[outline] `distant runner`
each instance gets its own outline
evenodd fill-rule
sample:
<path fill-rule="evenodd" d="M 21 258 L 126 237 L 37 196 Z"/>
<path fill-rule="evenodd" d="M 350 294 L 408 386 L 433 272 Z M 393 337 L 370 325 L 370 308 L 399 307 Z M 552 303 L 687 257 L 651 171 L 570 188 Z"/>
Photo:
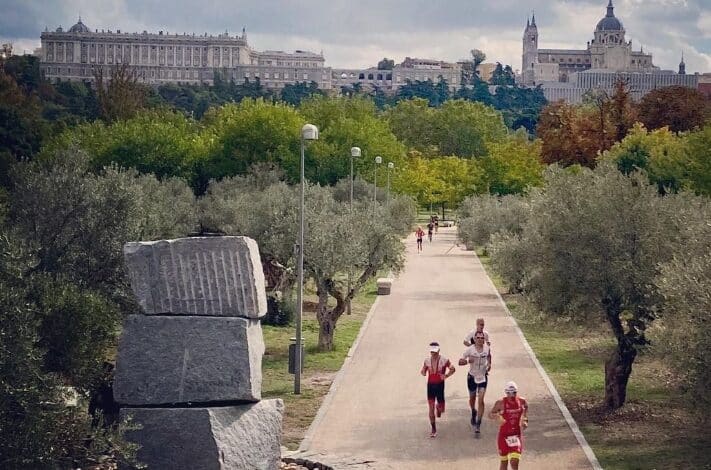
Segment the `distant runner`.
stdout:
<path fill-rule="evenodd" d="M 422 241 L 423 243 L 424 232 L 420 226 L 418 226 L 416 232 L 415 231 L 417 242 L 417 246 L 418 252 L 422 252 Z"/>
<path fill-rule="evenodd" d="M 489 346 L 491 346 L 491 342 L 489 334 L 484 328 L 485 326 L 485 322 L 483 318 L 476 318 L 476 324 L 475 329 L 470 331 L 465 337 L 463 342 L 465 346 L 470 346 L 474 344 L 474 337 L 477 332 L 483 332 L 485 339 L 485 343 Z"/>
<path fill-rule="evenodd" d="M 485 337 L 483 332 L 477 332 L 475 335 L 475 344 L 467 348 L 464 352 L 458 363 L 461 366 L 469 364 L 470 369 L 467 375 L 467 386 L 469 393 L 469 403 L 471 410 L 471 425 L 474 427 L 476 435 L 480 433 L 481 423 L 485 410 L 484 399 L 488 382 L 488 373 L 491 367 L 491 355 L 489 346 L 485 342 Z"/>
<path fill-rule="evenodd" d="M 432 239 L 434 227 L 434 223 L 431 221 L 430 221 L 427 226 L 428 230 L 428 237 L 430 244 L 432 241 Z"/>
<path fill-rule="evenodd" d="M 426 358 L 421 371 L 421 375 L 427 376 L 427 395 L 429 410 L 429 416 L 431 427 L 431 432 L 430 437 L 435 438 L 437 432 L 435 418 L 435 407 L 436 409 L 436 417 L 440 417 L 445 410 L 445 379 L 454 374 L 455 369 L 447 358 L 440 355 L 440 347 L 438 342 L 433 342 L 429 344 L 430 352 L 430 357 Z"/>
<path fill-rule="evenodd" d="M 436 215 L 435 214 L 434 219 L 435 233 L 437 233 L 438 232 L 439 220 L 438 216 Z"/>
<path fill-rule="evenodd" d="M 508 382 L 504 390 L 505 397 L 497 401 L 494 405 L 489 415 L 491 419 L 498 419 L 500 426 L 497 442 L 499 454 L 501 459 L 499 470 L 507 470 L 510 461 L 512 470 L 518 470 L 521 456 L 523 449 L 523 442 L 522 431 L 528 427 L 528 406 L 526 400 L 522 397 L 517 397 L 517 386 L 515 382 Z"/>

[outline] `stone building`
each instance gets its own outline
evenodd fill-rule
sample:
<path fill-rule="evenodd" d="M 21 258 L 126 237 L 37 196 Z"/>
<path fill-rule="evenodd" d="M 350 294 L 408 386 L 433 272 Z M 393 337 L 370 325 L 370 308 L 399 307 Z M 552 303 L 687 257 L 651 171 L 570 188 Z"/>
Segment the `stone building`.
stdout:
<path fill-rule="evenodd" d="M 593 35 L 593 40 L 588 42 L 586 49 L 543 49 L 538 47 L 538 31 L 535 16 L 527 22 L 523 37 L 522 72 L 518 80 L 525 86 L 541 86 L 545 96 L 550 101 L 563 100 L 572 103 L 581 103 L 586 94 L 592 90 L 601 90 L 611 93 L 616 82 L 620 80 L 625 81 L 634 99 L 639 99 L 654 88 L 676 85 L 698 88 L 698 75 L 686 75 L 685 64 L 682 57 L 678 73 L 668 70 L 660 70 L 653 62 L 652 55 L 641 50 L 633 51 L 631 41 L 626 41 L 624 28 L 621 21 L 615 16 L 613 2 L 609 0 L 606 15 L 597 23 Z"/>
<path fill-rule="evenodd" d="M 538 31 L 534 14 L 532 21 L 528 21 L 523 35 L 522 80 L 524 85 L 533 85 L 548 81 L 568 82 L 571 74 L 591 69 L 623 71 L 651 72 L 658 69 L 653 63 L 651 54 L 642 51 L 632 51 L 632 42 L 625 39 L 625 30 L 620 20 L 615 17 L 613 2 L 609 0 L 606 14 L 597 24 L 593 34 L 593 40 L 588 42 L 586 49 L 542 49 L 538 47 Z"/>
<path fill-rule="evenodd" d="M 441 78 L 447 81 L 450 89 L 455 90 L 461 85 L 461 64 L 429 59 L 422 59 L 406 57 L 404 61 L 389 70 L 378 69 L 374 67 L 362 69 L 332 69 L 332 87 L 337 90 L 344 86 L 351 86 L 355 83 L 360 84 L 363 89 L 380 89 L 386 92 L 394 93 L 402 86 L 406 84 L 408 80 L 412 82 L 430 80 L 437 83 Z"/>
<path fill-rule="evenodd" d="M 304 51 L 289 53 L 281 51 L 257 52 L 249 46 L 245 30 L 239 35 L 232 36 L 227 32 L 218 35 L 172 34 L 162 31 L 155 33 L 127 33 L 120 30 L 92 31 L 80 20 L 66 32 L 60 27 L 51 32 L 47 30 L 41 34 L 40 66 L 47 79 L 93 81 L 93 68 L 100 67 L 108 68 L 124 62 L 133 68 L 142 82 L 155 85 L 165 83 L 212 84 L 215 73 L 220 73 L 224 79 L 232 79 L 239 83 L 258 78 L 266 88 L 277 89 L 288 83 L 315 81 L 321 89 L 331 89 L 331 71 L 325 67 L 323 55 Z"/>

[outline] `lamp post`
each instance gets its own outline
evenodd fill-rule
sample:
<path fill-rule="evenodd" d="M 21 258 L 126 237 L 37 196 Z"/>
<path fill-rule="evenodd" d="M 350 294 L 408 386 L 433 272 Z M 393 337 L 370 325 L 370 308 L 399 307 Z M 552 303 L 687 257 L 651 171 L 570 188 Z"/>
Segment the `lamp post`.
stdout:
<path fill-rule="evenodd" d="M 393 168 L 394 170 L 394 163 L 390 161 L 387 165 L 387 199 L 389 202 L 390 196 L 390 173 Z"/>
<path fill-rule="evenodd" d="M 382 158 L 381 156 L 377 156 L 375 157 L 375 161 L 374 182 L 374 211 L 377 204 L 377 173 L 378 167 L 382 162 Z"/>
<path fill-rule="evenodd" d="M 353 200 L 354 194 L 354 159 L 361 156 L 361 149 L 358 147 L 352 147 L 350 150 L 351 154 L 350 163 L 350 203 L 349 201 L 350 207 L 350 211 L 352 211 Z"/>
<path fill-rule="evenodd" d="M 304 153 L 306 140 L 318 140 L 318 128 L 311 124 L 305 124 L 301 130 L 301 148 L 300 171 L 300 222 L 299 239 L 297 247 L 298 252 L 297 273 L 298 277 L 296 330 L 295 360 L 294 369 L 295 373 L 294 384 L 294 394 L 300 394 L 301 382 L 302 328 L 303 302 L 303 289 L 304 275 L 303 271 L 304 257 L 304 211 L 305 180 L 304 173 Z"/>
<path fill-rule="evenodd" d="M 358 147 L 352 147 L 350 150 L 351 154 L 350 163 L 350 188 L 349 209 L 349 213 L 352 213 L 353 200 L 354 194 L 354 159 L 361 156 L 361 149 Z M 347 279 L 347 292 L 350 292 L 351 288 L 351 272 L 349 268 Z M 351 307 L 351 301 L 352 300 L 348 299 L 347 304 L 347 309 L 346 311 L 347 315 L 351 315 L 352 312 Z"/>

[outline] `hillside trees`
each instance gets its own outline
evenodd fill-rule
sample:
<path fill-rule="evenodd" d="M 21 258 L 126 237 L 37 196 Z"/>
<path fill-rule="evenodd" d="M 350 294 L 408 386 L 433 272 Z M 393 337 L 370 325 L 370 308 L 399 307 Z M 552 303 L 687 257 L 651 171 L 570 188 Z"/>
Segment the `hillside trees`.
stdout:
<path fill-rule="evenodd" d="M 639 120 L 649 129 L 657 129 L 667 125 L 672 132 L 679 132 L 691 130 L 702 127 L 709 116 L 709 100 L 697 90 L 681 86 L 670 86 L 653 90 L 644 96 L 639 103 Z"/>

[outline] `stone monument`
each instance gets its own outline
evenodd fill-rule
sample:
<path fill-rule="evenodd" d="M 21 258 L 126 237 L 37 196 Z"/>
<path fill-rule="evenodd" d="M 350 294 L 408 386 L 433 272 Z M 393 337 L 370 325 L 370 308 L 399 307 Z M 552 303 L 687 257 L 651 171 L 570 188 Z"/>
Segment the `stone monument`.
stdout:
<path fill-rule="evenodd" d="M 126 433 L 128 439 L 139 444 L 138 460 L 150 469 L 275 469 L 279 468 L 283 407 L 282 400 L 261 400 L 261 364 L 264 348 L 260 318 L 265 315 L 267 306 L 264 277 L 256 241 L 245 236 L 187 238 L 149 242 L 129 242 L 123 248 L 132 288 L 143 311 L 126 318 L 119 344 L 114 385 L 114 399 L 122 406 L 121 417 L 129 415 L 142 429 Z"/>

